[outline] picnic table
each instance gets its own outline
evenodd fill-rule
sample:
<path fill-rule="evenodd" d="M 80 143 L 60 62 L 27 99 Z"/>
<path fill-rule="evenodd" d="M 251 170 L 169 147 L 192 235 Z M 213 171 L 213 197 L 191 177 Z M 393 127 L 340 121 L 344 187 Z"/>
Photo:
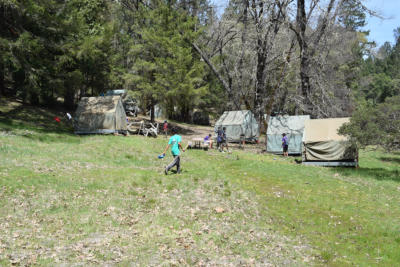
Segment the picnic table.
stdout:
<path fill-rule="evenodd" d="M 194 147 L 197 148 L 202 148 L 203 138 L 193 138 L 192 140 L 194 144 Z"/>

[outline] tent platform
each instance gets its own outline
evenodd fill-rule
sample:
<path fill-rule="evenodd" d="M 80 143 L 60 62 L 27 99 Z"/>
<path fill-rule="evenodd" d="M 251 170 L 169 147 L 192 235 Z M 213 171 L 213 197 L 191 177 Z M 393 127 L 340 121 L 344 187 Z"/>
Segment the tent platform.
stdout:
<path fill-rule="evenodd" d="M 266 152 L 273 155 L 283 155 L 283 151 L 269 151 L 267 150 Z M 297 156 L 301 155 L 301 152 L 293 152 L 289 151 L 288 154 L 288 155 L 293 156 Z"/>
<path fill-rule="evenodd" d="M 323 162 L 319 161 L 304 161 L 303 160 L 302 165 L 314 166 L 333 167 L 357 167 L 358 165 L 359 164 L 355 161 L 327 161 Z"/>

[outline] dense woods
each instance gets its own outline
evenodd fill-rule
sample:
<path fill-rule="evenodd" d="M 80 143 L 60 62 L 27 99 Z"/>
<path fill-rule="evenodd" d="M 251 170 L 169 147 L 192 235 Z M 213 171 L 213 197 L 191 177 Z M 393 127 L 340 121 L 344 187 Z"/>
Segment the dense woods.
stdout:
<path fill-rule="evenodd" d="M 72 0 L 0 0 L 0 94 L 17 97 L 28 103 L 52 106 L 62 103 L 71 110 L 82 96 L 96 96 L 110 89 L 126 88 L 138 101 L 143 111 L 153 110 L 156 105 L 162 108 L 168 118 L 190 122 L 194 111 L 216 114 L 228 109 L 250 109 L 255 113 L 259 121 L 265 124 L 264 113 L 268 116 L 278 113 L 293 114 L 311 114 L 313 118 L 344 116 L 349 116 L 357 109 L 375 110 L 381 104 L 400 94 L 400 28 L 395 30 L 393 46 L 389 41 L 380 47 L 367 41 L 368 32 L 363 31 L 366 16 L 375 14 L 364 6 L 362 0 L 230 0 L 222 15 L 218 13 L 208 0 Z"/>

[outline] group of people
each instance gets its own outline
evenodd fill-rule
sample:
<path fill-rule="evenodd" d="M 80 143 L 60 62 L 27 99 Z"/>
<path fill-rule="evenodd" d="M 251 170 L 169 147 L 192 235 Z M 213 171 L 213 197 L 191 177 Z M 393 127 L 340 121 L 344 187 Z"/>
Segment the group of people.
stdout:
<path fill-rule="evenodd" d="M 167 165 L 164 170 L 166 176 L 170 170 L 175 166 L 177 167 L 177 173 L 181 173 L 180 154 L 181 149 L 184 153 L 185 151 L 182 145 L 182 137 L 176 133 L 176 131 L 173 127 L 171 130 L 172 135 L 169 140 L 167 145 L 162 154 L 163 158 L 170 147 L 173 158 L 172 162 Z M 229 152 L 228 148 L 226 132 L 226 127 L 219 127 L 216 132 L 217 136 L 216 140 L 217 142 L 217 148 L 220 152 L 224 152 L 224 147 Z M 282 142 L 283 156 L 286 157 L 288 156 L 288 145 L 289 143 L 287 135 L 284 132 L 282 135 Z M 213 142 L 211 133 L 205 137 L 203 141 L 205 145 L 212 149 L 213 146 Z M 167 138 L 168 132 L 168 124 L 165 120 L 163 127 L 164 133 Z"/>
<path fill-rule="evenodd" d="M 166 176 L 172 168 L 176 166 L 176 174 L 181 172 L 180 156 L 181 152 L 179 151 L 185 152 L 185 148 L 183 148 L 182 143 L 182 137 L 176 133 L 176 131 L 173 127 L 170 132 L 173 134 L 170 138 L 162 154 L 163 158 L 170 147 L 171 149 L 171 153 L 174 159 L 165 167 L 164 172 Z M 226 128 L 224 127 L 222 128 L 220 127 L 217 132 L 217 148 L 220 152 L 224 152 L 224 147 L 229 153 L 226 135 Z M 204 144 L 210 148 L 214 147 L 213 146 L 213 142 L 211 133 L 204 138 Z M 165 120 L 163 127 L 164 133 L 166 137 L 168 133 L 168 124 Z"/>
<path fill-rule="evenodd" d="M 226 135 L 226 129 L 225 127 L 221 128 L 221 126 L 217 131 L 216 133 L 217 135 L 216 139 L 217 143 L 217 148 L 220 152 L 224 152 L 224 147 L 229 153 L 228 147 Z M 213 141 L 212 136 L 213 135 L 209 134 L 208 135 L 204 137 L 203 142 L 204 146 L 206 146 L 211 149 L 212 147 L 213 149 Z"/>

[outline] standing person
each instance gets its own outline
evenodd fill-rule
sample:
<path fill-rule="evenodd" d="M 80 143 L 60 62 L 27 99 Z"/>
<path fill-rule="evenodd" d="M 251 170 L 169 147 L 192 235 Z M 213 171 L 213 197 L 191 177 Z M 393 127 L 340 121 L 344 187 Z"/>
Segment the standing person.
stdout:
<path fill-rule="evenodd" d="M 226 131 L 226 127 L 223 127 L 222 134 L 222 139 L 221 148 L 222 152 L 224 152 L 223 150 L 225 146 L 228 153 L 229 151 L 229 150 L 227 142 Z"/>
<path fill-rule="evenodd" d="M 171 148 L 171 152 L 173 157 L 173 161 L 168 165 L 165 168 L 165 175 L 167 175 L 169 170 L 175 166 L 177 166 L 177 173 L 181 173 L 180 162 L 180 148 L 185 153 L 185 149 L 181 146 L 182 139 L 180 135 L 176 134 L 174 129 L 171 131 L 175 134 L 169 139 L 169 141 L 163 153 L 164 156 L 165 154 L 169 148 L 170 146 Z"/>
<path fill-rule="evenodd" d="M 284 157 L 288 157 L 288 138 L 284 132 L 282 135 L 282 141 L 283 155 Z"/>
<path fill-rule="evenodd" d="M 223 138 L 223 132 L 221 127 L 219 127 L 216 133 L 217 133 L 217 150 L 218 148 L 220 152 L 221 150 L 221 146 Z"/>
<path fill-rule="evenodd" d="M 165 138 L 167 138 L 168 130 L 168 124 L 167 120 L 165 120 L 163 125 L 163 129 L 165 136 Z"/>

